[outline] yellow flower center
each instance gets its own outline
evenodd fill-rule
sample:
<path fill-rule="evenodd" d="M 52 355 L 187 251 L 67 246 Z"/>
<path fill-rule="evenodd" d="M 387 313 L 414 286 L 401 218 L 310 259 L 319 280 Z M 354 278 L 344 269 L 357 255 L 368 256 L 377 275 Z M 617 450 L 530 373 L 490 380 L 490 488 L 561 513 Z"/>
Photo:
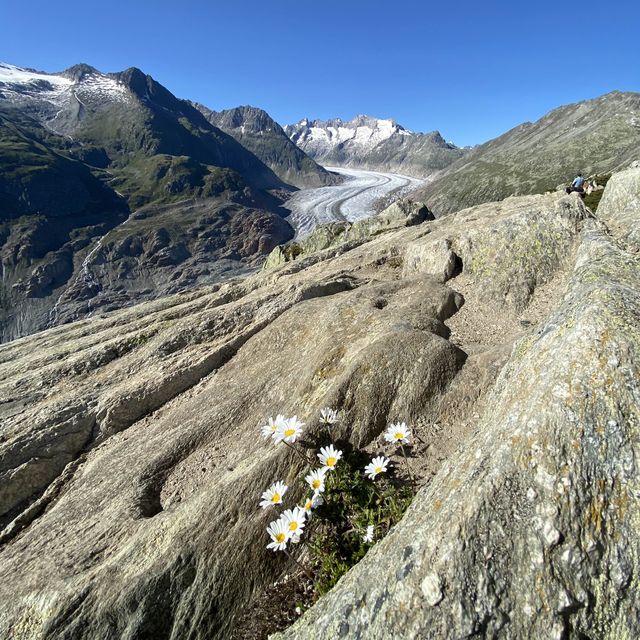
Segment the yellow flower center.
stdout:
<path fill-rule="evenodd" d="M 396 432 L 395 434 L 395 438 L 396 440 L 400 440 L 404 438 L 404 434 L 401 432 Z"/>
<path fill-rule="evenodd" d="M 298 525 L 297 521 L 291 521 L 289 525 L 289 529 L 290 531 L 294 531 L 297 530 L 298 526 Z"/>
<path fill-rule="evenodd" d="M 275 538 L 276 542 L 280 543 L 284 542 L 286 537 L 284 533 L 277 533 L 275 536 Z"/>
<path fill-rule="evenodd" d="M 314 479 L 312 482 L 312 486 L 314 489 L 318 489 L 321 485 L 322 484 L 320 480 L 318 479 Z"/>
<path fill-rule="evenodd" d="M 336 465 L 337 459 L 334 457 L 328 457 L 326 463 L 328 467 L 332 467 Z"/>
<path fill-rule="evenodd" d="M 296 432 L 297 431 L 293 428 L 286 429 L 284 433 L 285 437 L 289 437 L 293 436 Z"/>
<path fill-rule="evenodd" d="M 305 505 L 305 510 L 311 510 L 312 506 L 312 502 L 311 501 L 307 501 Z"/>
<path fill-rule="evenodd" d="M 377 474 L 382 473 L 382 468 L 380 467 L 376 467 L 375 469 L 375 473 Z"/>
<path fill-rule="evenodd" d="M 275 493 L 272 497 L 271 501 L 274 503 L 279 503 L 281 500 L 281 496 L 279 493 Z"/>

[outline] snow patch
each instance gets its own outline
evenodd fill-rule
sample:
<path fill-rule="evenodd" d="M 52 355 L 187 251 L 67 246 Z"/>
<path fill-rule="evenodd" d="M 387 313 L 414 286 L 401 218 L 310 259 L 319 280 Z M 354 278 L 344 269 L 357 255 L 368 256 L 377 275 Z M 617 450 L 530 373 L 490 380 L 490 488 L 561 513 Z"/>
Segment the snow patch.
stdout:
<path fill-rule="evenodd" d="M 299 143 L 305 151 L 321 155 L 340 145 L 347 145 L 351 150 L 361 154 L 367 153 L 393 136 L 414 136 L 413 132 L 406 130 L 391 119 L 380 119 L 361 115 L 348 122 L 337 119 L 326 121 L 310 121 L 306 119 L 301 120 L 298 124 L 287 128 L 290 136 L 294 143 Z"/>
<path fill-rule="evenodd" d="M 62 88 L 69 87 L 74 82 L 64 77 L 51 74 L 40 73 L 28 70 L 4 63 L 0 63 L 0 83 L 11 84 L 29 84 L 47 82 L 53 87 Z"/>

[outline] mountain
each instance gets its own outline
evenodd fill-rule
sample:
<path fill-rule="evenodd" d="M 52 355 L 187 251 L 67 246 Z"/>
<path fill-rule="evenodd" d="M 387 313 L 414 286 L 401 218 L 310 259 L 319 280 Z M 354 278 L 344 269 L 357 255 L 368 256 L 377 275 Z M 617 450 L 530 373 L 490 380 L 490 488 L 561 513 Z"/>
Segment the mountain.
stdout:
<path fill-rule="evenodd" d="M 569 183 L 580 170 L 585 175 L 605 174 L 626 166 L 633 160 L 640 158 L 640 93 L 613 92 L 594 99 L 567 105 L 553 110 L 534 123 L 525 123 L 490 141 L 471 150 L 463 157 L 448 167 L 443 174 L 416 194 L 415 198 L 424 199 L 438 216 L 483 202 L 502 199 L 508 196 L 555 190 L 558 185 Z"/>
<path fill-rule="evenodd" d="M 272 119 L 266 111 L 248 105 L 217 112 L 197 103 L 192 104 L 205 116 L 210 123 L 232 136 L 261 160 L 277 175 L 285 182 L 303 188 L 335 184 L 339 182 L 340 178 L 321 167 L 290 140 L 281 126 Z"/>
<path fill-rule="evenodd" d="M 640 573 L 640 467 L 637 462 L 640 433 L 640 168 L 612 175 L 594 219 L 578 196 L 555 193 L 510 198 L 418 224 L 377 230 L 366 238 L 304 255 L 299 260 L 221 287 L 204 287 L 47 330 L 0 347 L 0 639 L 47 640 L 330 638 L 632 639 L 640 637 L 637 578 Z M 288 556 L 268 549 L 267 525 L 307 495 L 308 459 L 330 440 L 344 454 L 328 477 L 325 498 Z M 261 438 L 260 426 L 276 414 L 297 415 L 306 427 L 294 450 Z M 384 439 L 387 424 L 401 420 L 411 428 L 410 445 L 400 448 Z M 260 494 L 278 479 L 289 486 L 280 506 L 260 509 Z M 390 458 L 389 472 L 371 481 L 363 476 L 364 465 L 381 452 Z M 329 566 L 336 584 L 313 604 L 312 594 Z M 320 409 L 329 406 L 339 413 L 330 430 L 320 420 Z M 339 540 L 327 536 L 346 511 L 347 520 Z M 373 545 L 360 543 L 367 524 L 375 525 Z M 385 504 L 390 496 L 397 520 L 391 528 Z M 294 558 L 314 574 L 308 582 Z M 407 493 L 414 497 L 402 516 Z"/>
<path fill-rule="evenodd" d="M 293 190 L 249 150 L 211 123 L 188 102 L 177 98 L 153 78 L 134 68 L 108 75 L 82 63 L 55 75 L 0 63 L 0 253 L 3 263 L 0 315 L 0 339 L 7 340 L 86 313 L 110 309 L 206 281 L 211 282 L 244 270 L 266 252 L 293 235 L 279 194 Z M 134 223 L 123 224 L 131 212 Z"/>
<path fill-rule="evenodd" d="M 350 167 L 409 174 L 418 177 L 430 177 L 460 158 L 464 152 L 443 139 L 438 132 L 424 133 L 412 133 L 392 120 L 378 119 L 366 116 L 359 116 L 348 122 L 337 119 L 325 121 L 304 119 L 296 124 L 286 126 L 284 130 L 294 143 L 315 160 L 326 166 Z"/>

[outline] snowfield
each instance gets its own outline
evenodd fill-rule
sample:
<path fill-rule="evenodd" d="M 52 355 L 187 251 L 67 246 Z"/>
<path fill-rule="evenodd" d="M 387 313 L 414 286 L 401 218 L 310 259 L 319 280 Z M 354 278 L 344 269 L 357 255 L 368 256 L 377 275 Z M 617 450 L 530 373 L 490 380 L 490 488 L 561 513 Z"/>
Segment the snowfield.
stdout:
<path fill-rule="evenodd" d="M 57 112 L 55 116 L 48 119 L 44 126 L 57 133 L 57 118 L 67 110 L 72 110 L 79 104 L 86 108 L 89 104 L 100 106 L 110 102 L 127 103 L 131 98 L 130 93 L 126 86 L 109 75 L 96 72 L 86 74 L 79 83 L 60 75 L 37 72 L 0 62 L 0 93 L 4 99 L 19 104 L 35 100 L 45 104 L 53 105 Z"/>
<path fill-rule="evenodd" d="M 376 213 L 376 204 L 382 199 L 391 196 L 400 197 L 424 184 L 424 181 L 404 175 L 333 167 L 324 167 L 328 170 L 347 177 L 343 184 L 303 190 L 294 194 L 284 206 L 292 212 L 289 221 L 296 230 L 296 238 L 302 238 L 308 235 L 316 225 L 337 221 L 353 221 L 372 216 Z"/>

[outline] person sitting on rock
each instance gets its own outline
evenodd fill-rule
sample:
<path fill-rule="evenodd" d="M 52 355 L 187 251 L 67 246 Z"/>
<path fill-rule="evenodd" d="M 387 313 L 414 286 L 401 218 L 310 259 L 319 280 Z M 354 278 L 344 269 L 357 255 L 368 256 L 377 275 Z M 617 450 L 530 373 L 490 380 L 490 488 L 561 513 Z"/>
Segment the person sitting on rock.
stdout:
<path fill-rule="evenodd" d="M 577 176 L 572 183 L 571 186 L 566 188 L 566 193 L 569 194 L 573 192 L 577 192 L 583 195 L 584 191 L 583 185 L 584 183 L 584 179 L 581 172 L 578 172 Z"/>

